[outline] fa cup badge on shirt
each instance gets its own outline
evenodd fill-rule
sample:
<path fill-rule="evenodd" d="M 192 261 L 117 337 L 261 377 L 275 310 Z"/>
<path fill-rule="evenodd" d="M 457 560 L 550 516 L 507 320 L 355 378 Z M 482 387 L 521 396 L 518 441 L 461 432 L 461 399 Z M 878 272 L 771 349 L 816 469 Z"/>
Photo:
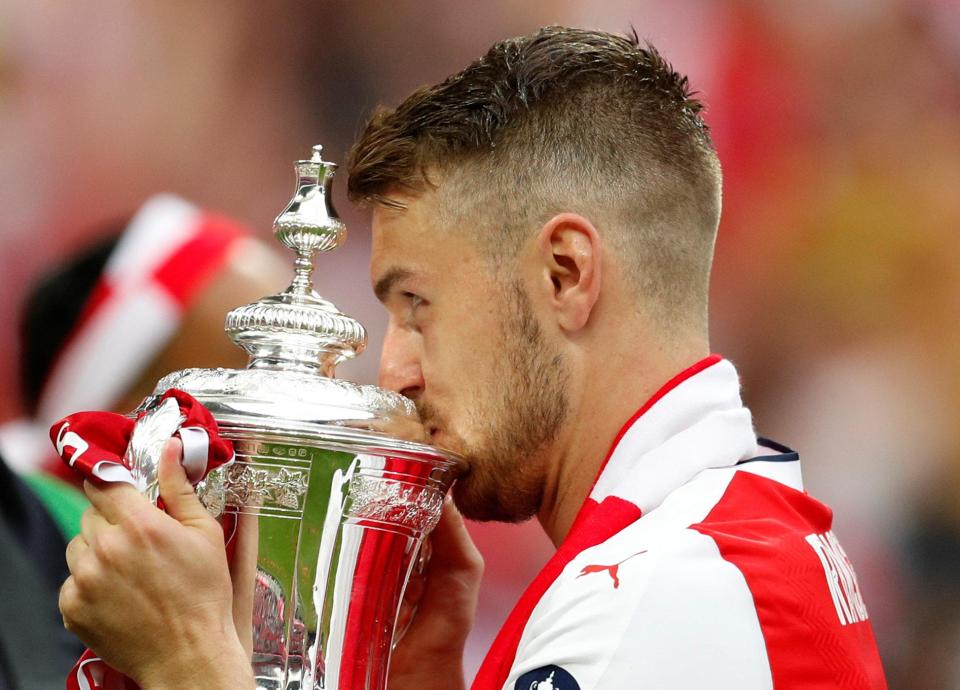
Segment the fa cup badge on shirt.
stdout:
<path fill-rule="evenodd" d="M 580 690 L 580 686 L 571 674 L 562 667 L 555 665 L 548 665 L 520 675 L 514 686 L 514 690 Z"/>

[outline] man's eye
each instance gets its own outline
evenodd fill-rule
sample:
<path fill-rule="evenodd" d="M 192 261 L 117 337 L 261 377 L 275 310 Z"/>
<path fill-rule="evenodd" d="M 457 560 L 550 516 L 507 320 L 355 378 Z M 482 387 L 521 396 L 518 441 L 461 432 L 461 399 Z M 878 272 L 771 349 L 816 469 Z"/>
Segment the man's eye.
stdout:
<path fill-rule="evenodd" d="M 404 292 L 403 295 L 409 302 L 412 309 L 415 309 L 421 306 L 425 302 L 420 296 L 410 292 Z"/>

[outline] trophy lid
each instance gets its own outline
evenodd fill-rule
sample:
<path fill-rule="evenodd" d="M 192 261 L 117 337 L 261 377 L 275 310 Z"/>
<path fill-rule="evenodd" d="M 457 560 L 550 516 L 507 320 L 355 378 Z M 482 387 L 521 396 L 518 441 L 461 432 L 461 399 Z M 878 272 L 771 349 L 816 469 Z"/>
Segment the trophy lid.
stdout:
<path fill-rule="evenodd" d="M 366 331 L 359 322 L 339 311 L 335 305 L 319 296 L 312 287 L 313 253 L 334 250 L 346 240 L 346 230 L 333 207 L 330 192 L 336 165 L 322 160 L 321 146 L 314 146 L 311 160 L 296 161 L 297 190 L 285 209 L 274 221 L 274 235 L 281 243 L 296 252 L 294 280 L 285 291 L 232 310 L 226 318 L 225 330 L 234 342 L 251 355 L 250 367 L 315 372 L 319 369 L 323 373 L 332 376 L 336 364 L 361 352 L 366 344 Z"/>
<path fill-rule="evenodd" d="M 321 437 L 353 447 L 370 445 L 416 452 L 439 453 L 428 446 L 398 440 L 422 437 L 417 413 L 409 400 L 388 390 L 334 379 L 336 364 L 361 352 L 367 343 L 364 326 L 315 293 L 312 285 L 313 253 L 335 250 L 345 240 L 346 230 L 333 207 L 330 192 L 336 166 L 322 159 L 320 146 L 314 146 L 311 159 L 294 162 L 298 183 L 293 197 L 274 222 L 274 234 L 279 242 L 295 252 L 295 275 L 288 289 L 232 310 L 226 317 L 225 329 L 230 338 L 251 356 L 246 369 L 187 369 L 171 373 L 159 381 L 152 397 L 142 404 L 140 410 L 171 387 L 186 391 L 206 405 L 219 423 L 237 427 Z"/>

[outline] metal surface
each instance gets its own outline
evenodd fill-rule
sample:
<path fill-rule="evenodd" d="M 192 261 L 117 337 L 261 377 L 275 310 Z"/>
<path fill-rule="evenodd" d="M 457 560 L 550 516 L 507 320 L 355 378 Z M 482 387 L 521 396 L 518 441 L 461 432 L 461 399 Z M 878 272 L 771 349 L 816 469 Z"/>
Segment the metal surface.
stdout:
<path fill-rule="evenodd" d="M 159 495 L 159 458 L 164 445 L 176 431 L 184 420 L 176 401 L 172 399 L 167 399 L 142 416 L 134 427 L 131 438 L 125 453 L 124 463 L 130 470 L 138 491 L 154 503 Z"/>
<path fill-rule="evenodd" d="M 235 587 L 241 591 L 240 604 L 248 608 L 250 625 L 239 631 L 253 646 L 252 664 L 259 689 L 383 690 L 400 602 L 426 534 L 435 526 L 459 461 L 454 456 L 420 442 L 422 431 L 413 405 L 396 393 L 333 379 L 335 364 L 362 351 L 366 340 L 363 326 L 312 291 L 312 254 L 337 248 L 346 233 L 329 200 L 334 165 L 323 161 L 316 146 L 311 160 L 296 162 L 297 188 L 293 198 L 274 223 L 276 239 L 296 253 L 294 281 L 285 291 L 231 311 L 226 320 L 227 333 L 252 356 L 246 370 L 190 369 L 166 375 L 139 409 L 147 420 L 158 415 L 159 396 L 172 387 L 186 391 L 204 403 L 217 419 L 222 435 L 235 443 L 237 462 L 212 472 L 196 489 L 208 510 L 225 524 Z M 159 447 L 145 428 L 130 448 L 148 468 Z"/>
<path fill-rule="evenodd" d="M 333 208 L 330 191 L 336 166 L 322 160 L 321 146 L 314 146 L 312 159 L 295 162 L 297 190 L 285 209 L 274 221 L 274 235 L 282 244 L 295 252 L 295 277 L 287 290 L 233 310 L 227 316 L 225 328 L 230 337 L 251 355 L 250 368 L 275 368 L 309 372 L 318 371 L 331 376 L 336 364 L 359 353 L 365 347 L 366 333 L 361 324 L 318 295 L 312 288 L 313 254 L 337 248 L 346 239 L 346 231 Z"/>

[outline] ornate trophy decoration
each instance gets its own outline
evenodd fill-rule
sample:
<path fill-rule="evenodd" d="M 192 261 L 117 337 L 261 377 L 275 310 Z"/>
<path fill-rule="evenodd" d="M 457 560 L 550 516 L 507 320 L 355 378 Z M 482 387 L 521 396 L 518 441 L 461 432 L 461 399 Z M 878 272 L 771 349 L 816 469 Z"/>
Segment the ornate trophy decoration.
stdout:
<path fill-rule="evenodd" d="M 188 369 L 166 375 L 140 407 L 145 425 L 161 418 L 159 396 L 172 387 L 183 390 L 200 400 L 214 415 L 224 437 L 233 441 L 238 460 L 211 473 L 196 489 L 207 509 L 228 527 L 235 583 L 249 590 L 250 628 L 240 633 L 252 640 L 252 663 L 258 689 L 377 690 L 384 688 L 401 597 L 426 535 L 435 526 L 457 461 L 452 455 L 405 437 L 420 424 L 411 402 L 393 392 L 333 379 L 336 364 L 361 352 L 367 339 L 362 325 L 316 294 L 312 286 L 313 254 L 337 248 L 347 234 L 331 203 L 330 191 L 335 165 L 324 161 L 317 145 L 310 160 L 296 161 L 297 190 L 274 224 L 275 238 L 295 253 L 295 276 L 287 290 L 230 311 L 226 319 L 226 333 L 251 356 L 247 369 Z M 136 459 L 144 491 L 155 493 L 156 434 L 147 429 L 135 434 L 128 455 Z"/>

